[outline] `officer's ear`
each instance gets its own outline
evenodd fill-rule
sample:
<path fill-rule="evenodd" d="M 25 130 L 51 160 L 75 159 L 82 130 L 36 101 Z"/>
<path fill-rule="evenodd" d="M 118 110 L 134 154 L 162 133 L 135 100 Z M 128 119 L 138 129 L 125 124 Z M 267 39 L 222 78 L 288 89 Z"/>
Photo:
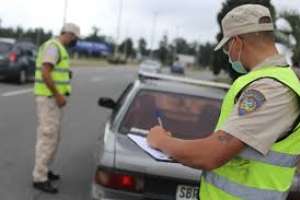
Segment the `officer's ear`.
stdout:
<path fill-rule="evenodd" d="M 242 48 L 244 44 L 244 42 L 245 42 L 243 37 L 241 36 L 236 36 L 232 39 L 235 40 L 232 42 L 236 43 L 234 45 L 236 50 L 240 51 Z"/>

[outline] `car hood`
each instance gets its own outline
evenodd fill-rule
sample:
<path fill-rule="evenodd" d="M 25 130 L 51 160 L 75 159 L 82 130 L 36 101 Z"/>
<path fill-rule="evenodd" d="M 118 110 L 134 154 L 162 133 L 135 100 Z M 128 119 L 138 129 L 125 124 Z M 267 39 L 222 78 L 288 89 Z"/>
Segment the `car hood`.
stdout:
<path fill-rule="evenodd" d="M 194 181 L 198 181 L 201 175 L 201 171 L 184 166 L 182 164 L 156 161 L 146 153 L 138 146 L 133 142 L 125 135 L 117 134 L 115 142 L 115 164 L 116 168 L 123 170 L 158 176 Z"/>

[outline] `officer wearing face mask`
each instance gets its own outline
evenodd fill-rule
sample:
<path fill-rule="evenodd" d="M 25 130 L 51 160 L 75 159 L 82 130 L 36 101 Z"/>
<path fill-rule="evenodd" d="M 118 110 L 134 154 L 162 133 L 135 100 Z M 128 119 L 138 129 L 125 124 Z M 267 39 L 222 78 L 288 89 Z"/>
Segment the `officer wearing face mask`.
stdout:
<path fill-rule="evenodd" d="M 158 126 L 151 129 L 148 135 L 148 142 L 152 147 L 160 150 L 184 165 L 203 170 L 200 188 L 200 199 L 209 200 L 231 200 L 244 199 L 255 200 L 259 199 L 268 200 L 282 200 L 286 199 L 293 182 L 300 150 L 300 108 L 299 104 L 300 90 L 300 83 L 295 73 L 287 63 L 284 56 L 280 55 L 275 47 L 274 28 L 270 12 L 266 7 L 255 4 L 248 4 L 233 8 L 222 20 L 222 28 L 224 37 L 217 46 L 216 50 L 222 49 L 228 57 L 233 69 L 242 75 L 233 84 L 224 98 L 220 116 L 214 132 L 208 138 L 192 140 L 184 140 L 172 137 L 172 133 Z"/>
<path fill-rule="evenodd" d="M 33 173 L 33 187 L 41 191 L 54 194 L 58 192 L 57 188 L 53 186 L 52 181 L 56 181 L 60 179 L 59 175 L 48 169 L 50 162 L 52 162 L 55 156 L 59 144 L 61 123 L 63 114 L 63 109 L 67 103 L 67 97 L 71 94 L 70 71 L 69 55 L 67 49 L 76 45 L 76 41 L 80 36 L 80 28 L 76 25 L 72 23 L 66 23 L 63 27 L 60 36 L 49 40 L 40 47 L 36 62 L 36 66 L 34 92 L 36 99 L 38 123 L 37 132 L 37 139 L 35 151 L 35 163 Z"/>

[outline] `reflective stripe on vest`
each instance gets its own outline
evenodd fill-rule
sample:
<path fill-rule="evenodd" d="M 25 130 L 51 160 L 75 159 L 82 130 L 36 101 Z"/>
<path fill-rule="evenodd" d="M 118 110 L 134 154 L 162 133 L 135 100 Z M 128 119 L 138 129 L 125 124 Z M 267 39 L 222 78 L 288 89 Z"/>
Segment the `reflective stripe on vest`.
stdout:
<path fill-rule="evenodd" d="M 51 76 L 58 92 L 63 95 L 71 93 L 71 89 L 69 69 L 69 57 L 68 53 L 64 47 L 59 41 L 55 39 L 51 39 L 45 43 L 41 46 L 39 51 L 36 63 L 35 78 L 35 82 L 34 91 L 35 95 L 42 96 L 50 96 L 54 95 L 52 93 L 46 85 L 42 77 L 42 57 L 44 52 L 43 52 L 46 47 L 50 45 L 54 45 L 58 48 L 59 56 L 60 57 L 59 61 L 54 67 L 51 72 Z"/>
<path fill-rule="evenodd" d="M 243 200 L 281 200 L 286 199 L 287 195 L 285 192 L 281 192 L 269 190 L 263 190 L 255 188 L 246 187 L 242 185 L 238 184 L 232 182 L 227 180 L 223 177 L 218 175 L 218 174 L 211 172 L 205 172 L 204 176 L 207 183 L 209 183 L 231 195 L 239 198 Z M 222 200 L 224 199 L 219 199 Z"/>
<path fill-rule="evenodd" d="M 55 81 L 53 82 L 57 85 L 69 85 L 70 83 L 70 81 Z M 44 81 L 40 79 L 36 79 L 35 82 L 37 83 L 44 84 Z"/>
<path fill-rule="evenodd" d="M 241 152 L 238 156 L 243 158 L 245 159 L 258 161 L 269 164 L 278 166 L 287 167 L 295 167 L 297 164 L 299 160 L 299 156 L 295 155 L 291 155 L 289 154 L 272 151 L 268 152 L 269 153 L 265 156 L 264 156 L 253 149 L 251 148 L 246 148 L 245 150 Z"/>
<path fill-rule="evenodd" d="M 71 71 L 68 69 L 59 68 L 55 68 L 51 71 L 63 73 L 68 73 Z M 41 71 L 41 68 L 37 67 L 36 69 L 37 71 Z"/>
<path fill-rule="evenodd" d="M 238 155 L 224 165 L 212 172 L 204 172 L 200 190 L 200 199 L 219 199 L 226 200 L 247 199 L 254 200 L 258 199 L 269 200 L 283 200 L 285 199 L 292 184 L 299 155 L 300 155 L 300 129 L 296 128 L 291 134 L 284 139 L 273 144 L 270 151 L 267 155 L 263 155 L 248 146 Z M 288 87 L 300 96 L 300 81 L 290 67 L 284 67 L 266 66 L 245 75 L 236 80 L 226 95 L 224 99 L 219 119 L 216 130 L 220 130 L 234 108 L 235 102 L 245 87 L 255 81 L 264 78 L 271 78 L 279 82 Z"/>

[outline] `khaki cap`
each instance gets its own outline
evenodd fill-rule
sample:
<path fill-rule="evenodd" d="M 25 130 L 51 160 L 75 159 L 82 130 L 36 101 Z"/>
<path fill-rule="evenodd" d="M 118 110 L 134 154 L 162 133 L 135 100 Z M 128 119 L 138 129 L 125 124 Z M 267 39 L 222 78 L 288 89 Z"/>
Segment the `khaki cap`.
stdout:
<path fill-rule="evenodd" d="M 79 39 L 80 37 L 80 30 L 79 26 L 75 25 L 77 24 L 71 23 L 65 23 L 62 29 L 62 32 L 69 32 L 75 34 Z"/>
<path fill-rule="evenodd" d="M 239 6 L 235 8 L 228 13 L 226 15 L 222 20 L 223 39 L 219 43 L 214 50 L 216 51 L 223 47 L 223 45 L 229 41 L 231 37 L 236 36 L 242 34 L 257 32 L 270 31 L 274 31 L 274 26 L 272 21 L 264 22 L 264 19 L 269 18 L 267 19 L 272 19 L 271 14 L 268 8 L 261 5 L 255 4 L 244 4 L 246 5 Z"/>

